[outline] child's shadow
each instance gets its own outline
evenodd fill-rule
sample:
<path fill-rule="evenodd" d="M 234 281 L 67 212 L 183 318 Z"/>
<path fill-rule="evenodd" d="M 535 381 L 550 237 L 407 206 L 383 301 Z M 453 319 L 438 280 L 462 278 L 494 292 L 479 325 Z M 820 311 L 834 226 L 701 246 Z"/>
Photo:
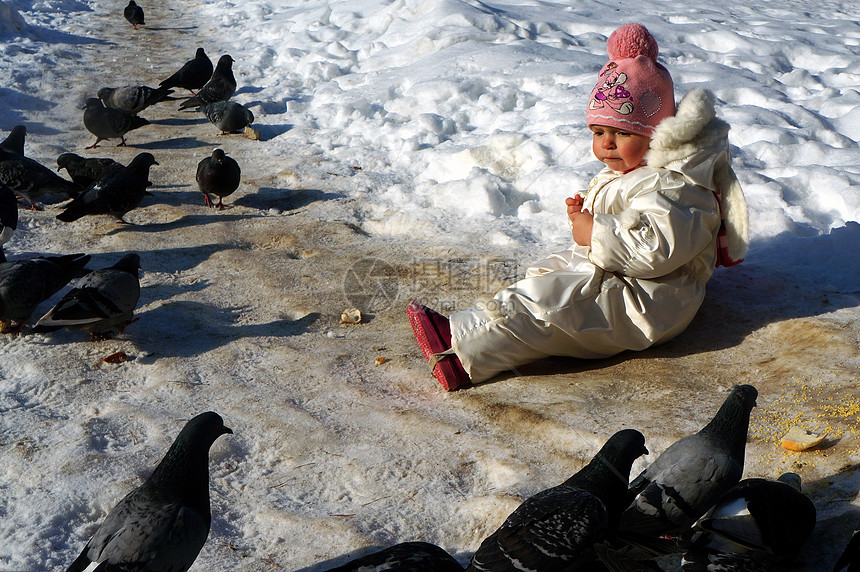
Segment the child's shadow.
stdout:
<path fill-rule="evenodd" d="M 751 333 L 769 324 L 786 320 L 820 315 L 860 304 L 860 257 L 857 253 L 857 246 L 860 242 L 860 223 L 848 222 L 844 227 L 833 229 L 830 234 L 805 238 L 784 233 L 765 241 L 752 244 L 744 262 L 734 268 L 718 268 L 708 284 L 706 298 L 697 316 L 678 340 L 689 347 L 689 354 L 737 346 Z"/>
<path fill-rule="evenodd" d="M 625 352 L 610 358 L 598 360 L 581 360 L 573 358 L 553 357 L 517 368 L 524 374 L 542 374 L 588 370 L 616 365 L 633 357 L 679 357 L 735 347 L 739 345 L 752 333 L 770 324 L 792 319 L 812 317 L 860 305 L 860 258 L 857 254 L 857 246 L 860 242 L 860 223 L 850 221 L 843 227 L 834 229 L 830 234 L 812 237 L 799 237 L 784 233 L 770 239 L 752 244 L 744 262 L 734 268 L 718 268 L 708 283 L 705 301 L 694 319 L 685 331 L 669 342 L 640 352 Z M 494 379 L 502 379 L 509 375 L 504 373 Z"/>

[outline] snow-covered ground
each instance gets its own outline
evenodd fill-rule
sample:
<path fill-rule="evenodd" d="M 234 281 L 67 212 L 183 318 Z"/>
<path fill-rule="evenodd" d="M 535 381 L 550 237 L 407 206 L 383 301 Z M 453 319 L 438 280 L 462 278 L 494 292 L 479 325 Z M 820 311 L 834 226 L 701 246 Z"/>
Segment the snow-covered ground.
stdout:
<path fill-rule="evenodd" d="M 151 171 L 153 197 L 127 216 L 136 225 L 120 228 L 106 216 L 65 224 L 55 220 L 58 206 L 21 213 L 21 224 L 5 250 L 10 259 L 49 253 L 87 252 L 93 268 L 111 265 L 129 250 L 141 253 L 143 290 L 137 321 L 113 341 L 90 342 L 84 334 L 68 332 L 0 338 L 0 571 L 65 570 L 109 509 L 156 464 L 187 418 L 215 409 L 236 432 L 217 441 L 211 454 L 213 529 L 194 569 L 321 570 L 354 552 L 416 538 L 439 544 L 464 561 L 522 499 L 557 483 L 581 466 L 614 431 L 629 426 L 642 430 L 652 454 L 633 467 L 636 472 L 672 441 L 704 425 L 734 382 L 752 383 L 761 393 L 751 426 L 746 475 L 774 477 L 789 469 L 801 474 L 819 511 L 819 524 L 796 569 L 827 570 L 852 530 L 860 527 L 858 335 L 860 321 L 860 73 L 860 11 L 854 2 L 739 1 L 723 7 L 705 1 L 636 3 L 448 0 L 142 1 L 148 25 L 136 32 L 122 19 L 122 0 L 7 0 L 0 5 L 0 137 L 18 123 L 28 127 L 26 153 L 50 167 L 64 150 L 128 162 L 138 151 L 151 151 L 160 164 Z M 553 359 L 467 390 L 445 395 L 426 371 L 405 319 L 405 305 L 414 297 L 449 311 L 514 280 L 530 262 L 570 243 L 563 199 L 584 188 L 597 169 L 584 119 L 585 101 L 606 58 L 605 39 L 619 24 L 640 21 L 655 35 L 679 96 L 695 86 L 713 90 L 730 131 L 734 165 L 749 202 L 752 244 L 740 267 L 716 271 L 703 312 L 684 335 L 660 348 L 598 362 Z M 102 85 L 156 84 L 192 56 L 199 45 L 213 58 L 230 53 L 239 85 L 235 99 L 253 110 L 262 141 L 219 135 L 213 125 L 167 101 L 141 113 L 154 124 L 129 133 L 127 149 L 108 142 L 91 151 L 79 108 Z M 218 145 L 241 162 L 244 182 L 222 213 L 204 208 L 194 180 L 194 166 Z M 794 423 L 831 433 L 824 449 L 788 454 L 777 446 L 779 436 Z M 362 307 L 366 322 L 353 327 L 339 323 L 342 309 Z M 132 359 L 112 366 L 99 360 L 120 349 Z"/>

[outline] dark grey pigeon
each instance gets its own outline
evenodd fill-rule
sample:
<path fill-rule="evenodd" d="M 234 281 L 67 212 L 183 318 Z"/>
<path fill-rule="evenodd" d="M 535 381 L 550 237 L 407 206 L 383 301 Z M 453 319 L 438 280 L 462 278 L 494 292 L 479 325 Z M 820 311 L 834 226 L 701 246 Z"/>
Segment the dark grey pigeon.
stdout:
<path fill-rule="evenodd" d="M 330 572 L 463 572 L 463 567 L 450 555 L 444 550 L 436 545 L 425 542 L 404 542 L 370 554 L 355 559 L 341 566 L 327 570 Z"/>
<path fill-rule="evenodd" d="M 719 554 L 725 562 L 730 561 L 732 556 L 740 556 L 739 561 L 756 563 L 761 570 L 793 562 L 803 544 L 811 534 L 816 524 L 816 509 L 811 500 L 801 492 L 801 477 L 794 473 L 784 473 L 776 481 L 760 478 L 751 478 L 742 480 L 719 498 L 715 504 L 693 525 L 690 547 L 682 561 L 685 570 L 706 569 L 706 565 Z"/>
<path fill-rule="evenodd" d="M 137 254 L 131 253 L 126 255 L 111 267 L 93 271 L 80 280 L 76 286 L 62 297 L 60 301 L 39 320 L 33 329 L 36 333 L 53 331 L 64 327 L 69 330 L 82 330 L 92 334 L 93 339 L 103 339 L 107 337 L 106 332 L 115 327 L 121 332 L 131 320 L 140 295 L 140 284 L 138 274 L 140 267 L 140 259 Z"/>
<path fill-rule="evenodd" d="M 235 160 L 228 156 L 220 149 L 215 149 L 210 157 L 205 158 L 199 162 L 196 174 L 196 180 L 200 190 L 204 197 L 204 205 L 223 209 L 223 198 L 233 193 L 239 187 L 241 172 L 239 165 Z M 218 196 L 218 204 L 214 205 L 209 195 L 210 193 Z"/>
<path fill-rule="evenodd" d="M 109 172 L 68 204 L 56 218 L 64 222 L 70 222 L 87 215 L 100 214 L 108 214 L 114 216 L 122 223 L 127 223 L 123 218 L 126 213 L 137 207 L 145 196 L 150 193 L 146 190 L 150 183 L 148 179 L 150 167 L 158 164 L 152 154 L 145 152 L 137 155 L 128 166 L 123 169 Z"/>
<path fill-rule="evenodd" d="M 188 61 L 177 71 L 159 84 L 163 88 L 168 88 L 179 87 L 190 91 L 193 93 L 203 87 L 209 80 L 213 73 L 213 64 L 202 47 L 198 47 L 194 58 Z"/>
<path fill-rule="evenodd" d="M 124 8 L 124 16 L 127 21 L 132 24 L 134 29 L 137 29 L 137 25 L 145 25 L 145 21 L 144 12 L 142 8 L 136 4 L 134 0 L 130 0 L 128 5 Z"/>
<path fill-rule="evenodd" d="M 743 472 L 746 441 L 751 410 L 756 404 L 757 390 L 748 384 L 734 387 L 712 420 L 699 432 L 676 441 L 658 456 L 629 486 L 631 505 L 622 513 L 620 530 L 655 536 L 677 533 L 688 528 L 712 506 L 720 496 L 739 482 Z"/>
<path fill-rule="evenodd" d="M 0 149 L 0 182 L 9 187 L 16 195 L 26 198 L 30 204 L 31 208 L 35 208 L 35 202 L 43 196 L 53 194 L 62 194 L 64 198 L 77 196 L 83 190 L 80 186 L 59 176 L 55 172 L 32 159 L 15 153 Z"/>
<path fill-rule="evenodd" d="M 833 567 L 832 572 L 839 572 L 846 568 L 846 572 L 860 572 L 860 529 L 853 534 L 844 551 Z"/>
<path fill-rule="evenodd" d="M 232 69 L 233 58 L 228 55 L 223 55 L 219 59 L 211 77 L 203 87 L 198 91 L 197 95 L 182 102 L 179 107 L 180 109 L 193 108 L 199 108 L 218 101 L 226 101 L 230 99 L 235 92 L 237 87 L 237 83 L 234 77 Z"/>
<path fill-rule="evenodd" d="M 211 446 L 220 435 L 233 434 L 216 412 L 206 412 L 188 421 L 150 477 L 139 487 L 127 494 L 109 513 L 67 572 L 82 572 L 92 563 L 100 563 L 97 569 L 101 571 L 141 571 L 186 572 L 192 565 L 206 541 L 211 523 L 208 457 Z"/>
<path fill-rule="evenodd" d="M 146 125 L 150 123 L 145 119 L 118 109 L 105 107 L 101 100 L 97 98 L 88 98 L 85 103 L 85 108 L 83 116 L 84 126 L 96 137 L 96 141 L 86 149 L 96 148 L 100 141 L 120 137 L 122 142 L 118 146 L 126 146 L 125 134 L 130 131 Z"/>
<path fill-rule="evenodd" d="M 11 130 L 9 134 L 0 145 L 0 150 L 6 151 L 12 153 L 22 156 L 24 156 L 24 147 L 26 135 L 26 127 L 22 125 L 17 125 Z"/>
<path fill-rule="evenodd" d="M 85 189 L 104 176 L 108 171 L 122 169 L 125 167 L 120 163 L 110 158 L 85 158 L 79 155 L 72 153 L 63 153 L 57 158 L 58 170 L 65 168 L 67 172 L 74 182 Z"/>
<path fill-rule="evenodd" d="M 553 571 L 594 570 L 595 544 L 602 542 L 613 529 L 619 514 L 626 504 L 626 494 L 631 466 L 638 457 L 647 453 L 643 435 L 635 430 L 627 429 L 615 433 L 588 464 L 562 484 L 539 493 L 523 502 L 506 520 L 498 530 L 484 540 L 472 559 L 466 572 L 483 571 L 498 572 L 524 570 Z"/>
<path fill-rule="evenodd" d="M 13 191 L 0 182 L 0 263 L 6 262 L 6 258 L 2 248 L 2 245 L 9 241 L 13 232 L 17 228 L 18 214 L 17 200 Z"/>
<path fill-rule="evenodd" d="M 221 130 L 221 134 L 240 132 L 254 121 L 254 116 L 252 112 L 241 104 L 231 101 L 218 101 L 205 106 L 203 111 L 209 121 Z"/>
<path fill-rule="evenodd" d="M 81 276 L 86 272 L 84 268 L 91 256 L 80 254 L 42 257 L 24 260 L 17 260 L 0 263 L 0 322 L 4 323 L 3 332 L 20 332 L 23 325 L 38 305 L 49 298 L 73 279 Z"/>
<path fill-rule="evenodd" d="M 105 107 L 118 109 L 134 115 L 154 104 L 173 98 L 168 97 L 175 91 L 164 87 L 154 88 L 143 85 L 130 85 L 116 88 L 106 87 L 100 89 L 97 94 L 98 98 L 102 101 Z"/>

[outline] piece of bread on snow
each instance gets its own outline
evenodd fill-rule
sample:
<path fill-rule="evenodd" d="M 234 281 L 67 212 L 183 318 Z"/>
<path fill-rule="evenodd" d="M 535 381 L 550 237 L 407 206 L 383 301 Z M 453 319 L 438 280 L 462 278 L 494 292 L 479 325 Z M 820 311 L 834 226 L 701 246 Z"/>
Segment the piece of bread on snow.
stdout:
<path fill-rule="evenodd" d="M 794 451 L 802 451 L 820 444 L 825 438 L 827 434 L 817 434 L 795 426 L 790 429 L 786 435 L 781 438 L 781 446 L 786 449 Z"/>

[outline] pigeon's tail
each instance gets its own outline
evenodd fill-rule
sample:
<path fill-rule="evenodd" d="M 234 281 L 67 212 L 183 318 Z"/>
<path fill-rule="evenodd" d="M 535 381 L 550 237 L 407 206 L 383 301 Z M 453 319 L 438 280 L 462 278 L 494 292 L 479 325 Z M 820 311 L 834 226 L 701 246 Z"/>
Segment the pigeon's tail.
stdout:
<path fill-rule="evenodd" d="M 144 118 L 134 115 L 132 118 L 131 125 L 128 130 L 129 131 L 142 127 L 146 125 L 150 124 L 150 122 Z"/>
<path fill-rule="evenodd" d="M 178 99 L 170 96 L 175 91 L 166 86 L 161 85 L 153 91 L 151 98 L 150 105 L 164 101 L 173 100 Z"/>
<path fill-rule="evenodd" d="M 167 78 L 163 80 L 159 83 L 159 88 L 168 89 L 178 87 L 178 79 L 179 73 L 177 72 Z"/>
<path fill-rule="evenodd" d="M 73 279 L 81 277 L 91 272 L 85 268 L 91 257 L 85 254 L 78 253 L 62 256 L 52 257 L 48 258 L 63 268 L 62 276 L 63 284 L 66 284 Z"/>
<path fill-rule="evenodd" d="M 35 333 L 48 333 L 56 331 L 62 328 L 63 326 L 48 325 L 42 324 L 38 324 L 30 328 L 30 332 Z M 80 568 L 82 571 L 86 566 L 82 567 L 84 568 Z"/>
<path fill-rule="evenodd" d="M 90 546 L 86 546 L 78 557 L 69 567 L 66 572 L 82 572 L 88 567 L 91 562 L 87 555 Z"/>
<path fill-rule="evenodd" d="M 198 96 L 194 96 L 180 103 L 179 108 L 180 110 L 192 108 L 197 108 L 201 107 L 205 105 Z"/>
<path fill-rule="evenodd" d="M 72 222 L 90 213 L 89 212 L 88 204 L 81 201 L 73 201 L 65 208 L 66 209 L 55 217 L 62 222 Z"/>
<path fill-rule="evenodd" d="M 57 177 L 57 191 L 65 194 L 72 198 L 76 197 L 82 192 L 83 188 L 82 186 L 72 181 L 69 181 L 61 177 Z"/>
<path fill-rule="evenodd" d="M 5 254 L 5 253 L 3 250 L 2 246 L 0 246 L 0 263 L 3 263 L 7 261 Z"/>

